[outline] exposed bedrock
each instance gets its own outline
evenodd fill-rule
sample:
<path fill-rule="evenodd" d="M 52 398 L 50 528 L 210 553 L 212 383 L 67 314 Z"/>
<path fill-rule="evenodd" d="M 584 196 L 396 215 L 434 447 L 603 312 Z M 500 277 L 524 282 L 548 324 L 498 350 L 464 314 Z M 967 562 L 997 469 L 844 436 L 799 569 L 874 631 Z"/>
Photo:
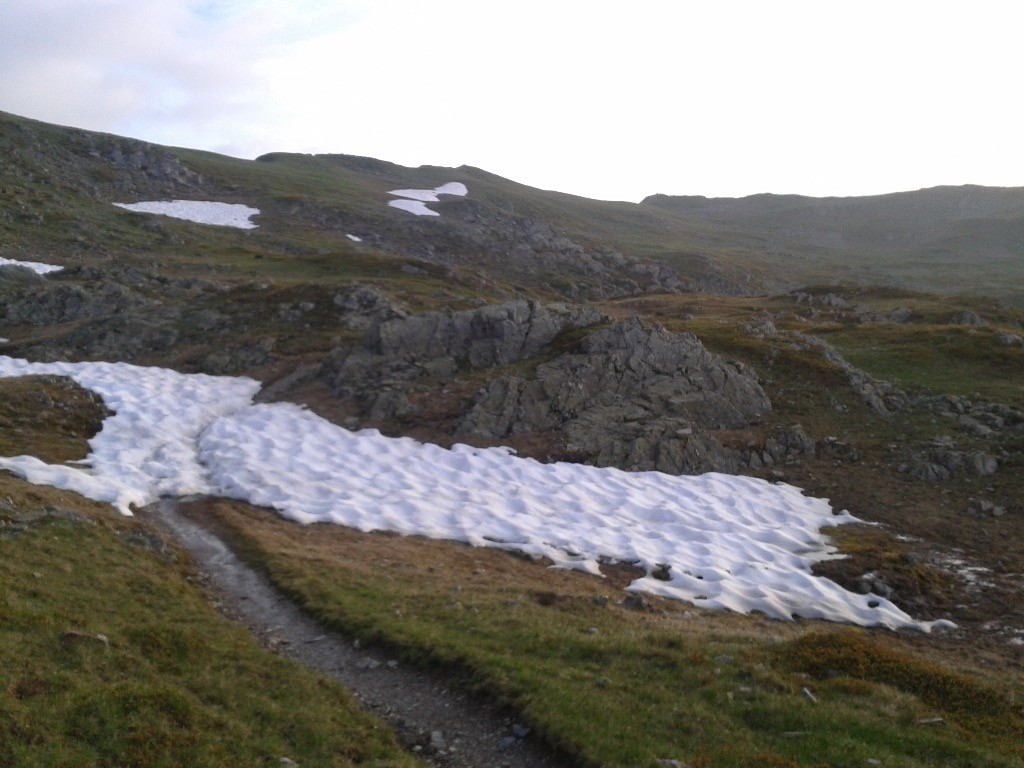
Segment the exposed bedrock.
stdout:
<path fill-rule="evenodd" d="M 738 365 L 726 363 L 711 353 L 691 334 L 671 334 L 659 325 L 652 326 L 634 318 L 588 335 L 576 351 L 539 366 L 533 377 L 506 376 L 492 380 L 481 391 L 457 427 L 457 434 L 492 439 L 530 432 L 562 429 L 569 450 L 585 454 L 593 463 L 637 470 L 657 470 L 679 474 L 712 470 L 736 471 L 744 461 L 741 454 L 723 446 L 713 437 L 713 430 L 745 428 L 772 407 L 753 374 Z"/>
<path fill-rule="evenodd" d="M 600 313 L 594 308 L 557 304 L 547 305 L 525 300 L 489 306 L 470 311 L 433 313 L 392 318 L 372 324 L 365 332 L 361 346 L 336 350 L 326 360 L 324 370 L 333 391 L 339 396 L 354 396 L 365 401 L 382 400 L 398 406 L 400 401 L 387 391 L 389 386 L 425 375 L 453 375 L 460 366 L 479 368 L 507 365 L 535 356 L 563 331 L 587 327 L 601 321 Z M 378 409 L 377 419 L 402 414 L 392 408 Z"/>
<path fill-rule="evenodd" d="M 465 361 L 473 368 L 506 365 L 535 356 L 563 330 L 587 327 L 598 323 L 602 317 L 595 308 L 556 304 L 544 306 L 537 302 L 523 300 L 462 312 L 434 313 L 390 320 L 372 327 L 365 337 L 365 346 L 383 356 L 427 360 L 447 357 Z"/>

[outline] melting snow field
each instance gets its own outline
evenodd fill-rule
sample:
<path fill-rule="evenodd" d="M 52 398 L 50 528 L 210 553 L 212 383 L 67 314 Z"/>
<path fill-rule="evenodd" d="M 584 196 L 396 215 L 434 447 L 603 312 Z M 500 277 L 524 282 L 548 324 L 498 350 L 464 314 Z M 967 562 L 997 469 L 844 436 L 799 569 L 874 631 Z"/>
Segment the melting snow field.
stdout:
<path fill-rule="evenodd" d="M 390 206 L 401 209 L 419 216 L 439 216 L 440 214 L 426 206 L 426 202 L 440 202 L 440 195 L 466 196 L 468 192 L 466 185 L 460 182 L 450 182 L 433 189 L 409 189 L 393 190 L 388 193 L 405 199 L 388 201 Z"/>
<path fill-rule="evenodd" d="M 250 221 L 251 217 L 260 213 L 259 209 L 243 205 L 218 202 L 179 200 L 171 201 L 153 201 L 134 203 L 113 203 L 118 207 L 135 212 L 158 214 L 203 224 L 232 227 L 242 229 L 252 229 L 259 226 Z"/>
<path fill-rule="evenodd" d="M 418 216 L 440 216 L 440 214 L 427 207 L 425 203 L 421 201 L 405 199 L 398 199 L 389 201 L 389 206 L 404 210 Z"/>
<path fill-rule="evenodd" d="M 102 432 L 90 441 L 91 455 L 79 466 L 48 465 L 31 456 L 0 458 L 0 469 L 7 469 L 34 483 L 70 490 L 94 500 L 111 503 L 125 514 L 131 514 L 129 504 L 146 505 L 165 495 L 170 496 L 212 492 L 207 473 L 198 463 L 197 437 L 214 420 L 249 406 L 260 385 L 252 379 L 181 374 L 166 369 L 138 367 L 123 363 L 59 363 L 36 364 L 0 355 L 0 377 L 42 374 L 69 376 L 84 387 L 98 393 L 115 415 L 104 420 Z"/>
<path fill-rule="evenodd" d="M 796 487 L 719 474 L 680 478 L 652 472 L 632 473 L 565 463 L 545 464 L 515 457 L 509 449 L 442 448 L 407 438 L 388 438 L 373 430 L 350 432 L 292 404 L 251 404 L 260 384 L 250 379 L 186 374 L 119 363 L 35 364 L 0 355 L 0 377 L 40 374 L 64 374 L 97 393 L 115 413 L 90 444 L 93 453 L 79 466 L 48 465 L 32 457 L 0 458 L 0 465 L 34 483 L 51 485 L 116 505 L 124 514 L 161 496 L 212 493 L 271 507 L 287 518 L 303 523 L 322 522 L 520 550 L 550 558 L 556 565 L 598 573 L 598 563 L 608 560 L 636 561 L 650 572 L 665 564 L 671 566 L 667 582 L 649 576 L 636 580 L 629 589 L 690 601 L 699 606 L 789 619 L 795 616 L 894 628 L 909 627 L 929 631 L 934 623 L 917 621 L 880 596 L 855 594 L 811 573 L 811 565 L 835 554 L 820 527 L 855 522 L 848 513 L 834 515 L 827 501 L 803 496 Z"/>
<path fill-rule="evenodd" d="M 62 270 L 64 267 L 36 262 L 22 261 L 14 260 L 0 257 L 0 266 L 7 265 L 11 265 L 22 266 L 32 270 L 38 274 L 45 274 Z"/>
<path fill-rule="evenodd" d="M 467 196 L 468 192 L 467 186 L 460 182 L 450 182 L 430 190 L 420 189 L 409 189 L 393 190 L 388 193 L 396 196 L 424 202 L 437 202 L 440 200 L 439 195 Z"/>

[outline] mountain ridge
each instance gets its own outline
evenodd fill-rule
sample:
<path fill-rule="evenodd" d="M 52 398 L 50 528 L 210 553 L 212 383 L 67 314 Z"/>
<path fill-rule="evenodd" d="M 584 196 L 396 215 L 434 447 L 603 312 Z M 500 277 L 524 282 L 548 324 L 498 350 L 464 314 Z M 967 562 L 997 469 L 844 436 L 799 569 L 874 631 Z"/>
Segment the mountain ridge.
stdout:
<path fill-rule="evenodd" d="M 60 202 L 56 209 L 67 213 L 65 231 L 51 233 L 57 242 L 90 237 L 70 234 L 94 220 L 112 239 L 127 223 L 95 204 L 136 196 L 203 196 L 260 206 L 266 231 L 283 235 L 294 245 L 296 225 L 319 230 L 312 252 L 337 247 L 324 233 L 369 235 L 366 245 L 432 263 L 441 261 L 526 290 L 570 298 L 597 298 L 679 289 L 750 295 L 819 283 L 883 284 L 914 290 L 963 295 L 986 295 L 1024 306 L 1024 187 L 945 186 L 862 197 L 813 197 L 764 193 L 740 198 L 652 195 L 637 203 L 592 200 L 567 193 L 537 189 L 472 166 L 410 168 L 379 159 L 342 154 L 269 153 L 250 161 L 198 150 L 165 147 L 113 135 L 55 126 L 0 113 L 0 139 L 7 162 L 0 165 L 0 180 L 30 225 L 36 201 Z M 386 208 L 390 189 L 433 186 L 460 178 L 472 182 L 469 197 L 441 201 L 442 216 L 426 222 Z M 10 242 L 24 242 L 39 229 L 7 226 Z"/>

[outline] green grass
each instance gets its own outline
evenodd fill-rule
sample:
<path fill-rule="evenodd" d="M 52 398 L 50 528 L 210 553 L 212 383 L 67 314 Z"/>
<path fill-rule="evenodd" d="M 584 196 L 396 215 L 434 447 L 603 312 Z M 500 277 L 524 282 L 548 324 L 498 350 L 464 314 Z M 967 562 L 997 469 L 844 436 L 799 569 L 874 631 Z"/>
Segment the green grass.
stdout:
<path fill-rule="evenodd" d="M 948 394 L 970 396 L 978 392 L 983 399 L 1024 406 L 1024 348 L 1000 346 L 996 338 L 997 331 L 990 328 L 972 328 L 960 326 L 909 325 L 867 325 L 842 327 L 824 335 L 851 363 L 876 377 L 893 381 L 903 387 L 935 395 Z"/>
<path fill-rule="evenodd" d="M 482 689 L 503 699 L 547 739 L 574 754 L 587 766 L 654 766 L 659 758 L 677 759 L 694 766 L 859 766 L 874 758 L 889 766 L 1020 766 L 1024 721 L 1004 690 L 895 649 L 887 638 L 864 633 L 824 629 L 804 640 L 801 629 L 758 619 L 683 612 L 689 607 L 656 601 L 654 612 L 634 612 L 618 606 L 615 590 L 590 576 L 554 573 L 506 554 L 441 543 L 288 524 L 264 512 L 220 504 L 213 513 L 224 532 L 288 594 L 327 624 L 387 644 L 410 660 L 443 667 L 469 687 Z M 859 652 L 871 675 L 848 672 L 849 679 L 831 678 L 803 660 L 814 659 L 814 642 Z M 936 715 L 945 719 L 943 729 L 925 723 Z M 605 607 L 594 602 L 602 592 L 613 598 Z M 808 685 L 816 692 L 816 704 L 801 692 Z M 949 691 L 967 691 L 962 697 L 943 698 Z M 849 658 L 837 652 L 836 664 Z"/>
<path fill-rule="evenodd" d="M 304 766 L 412 766 L 384 726 L 360 712 L 342 687 L 259 648 L 248 632 L 217 615 L 172 547 L 162 555 L 139 543 L 159 541 L 152 532 L 103 508 L 48 489 L 37 489 L 5 476 L 0 480 L 0 567 L 0 745 L 0 766 L 105 766 L 217 768 L 240 766 L 278 766 L 285 756 Z"/>

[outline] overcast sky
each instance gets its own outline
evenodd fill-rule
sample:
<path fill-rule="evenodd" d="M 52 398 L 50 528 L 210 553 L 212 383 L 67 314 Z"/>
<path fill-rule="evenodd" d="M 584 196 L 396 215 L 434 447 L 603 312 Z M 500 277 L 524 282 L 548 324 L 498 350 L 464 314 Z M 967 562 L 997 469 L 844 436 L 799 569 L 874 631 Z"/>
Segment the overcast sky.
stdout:
<path fill-rule="evenodd" d="M 1019 43 L 1024 15 L 1013 2 L 718 0 L 588 0 L 0 0 L 0 109 L 32 118 L 250 158 L 271 151 L 359 154 L 409 165 L 473 165 L 530 185 L 604 199 L 637 200 L 654 193 L 736 196 L 765 192 L 829 195 L 862 195 L 963 183 L 1024 187 L 1021 102 L 1024 49 Z"/>

